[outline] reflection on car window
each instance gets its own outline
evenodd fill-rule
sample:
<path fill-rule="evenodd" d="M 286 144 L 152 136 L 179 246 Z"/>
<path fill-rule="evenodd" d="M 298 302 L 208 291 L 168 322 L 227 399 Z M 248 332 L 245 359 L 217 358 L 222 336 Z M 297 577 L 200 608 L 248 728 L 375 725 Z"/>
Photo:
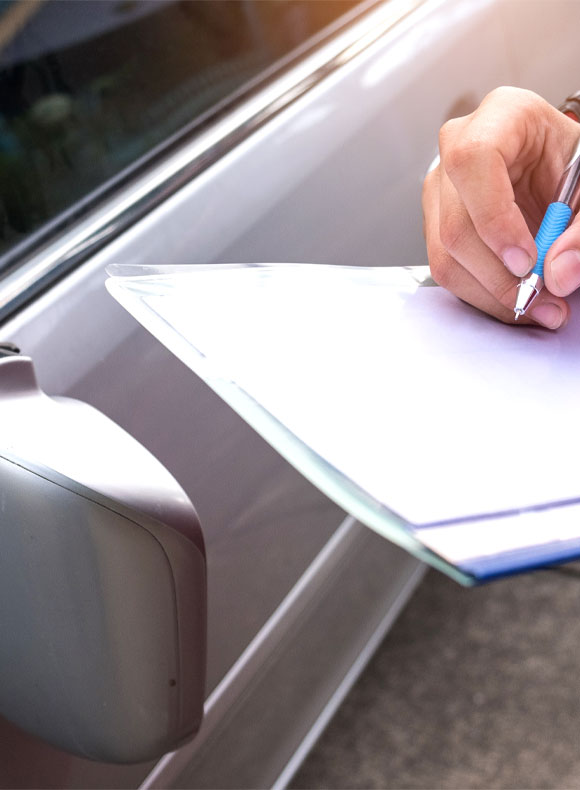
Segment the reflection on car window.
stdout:
<path fill-rule="evenodd" d="M 357 0 L 0 0 L 0 254 L 101 186 L 301 44 L 353 6 Z"/>

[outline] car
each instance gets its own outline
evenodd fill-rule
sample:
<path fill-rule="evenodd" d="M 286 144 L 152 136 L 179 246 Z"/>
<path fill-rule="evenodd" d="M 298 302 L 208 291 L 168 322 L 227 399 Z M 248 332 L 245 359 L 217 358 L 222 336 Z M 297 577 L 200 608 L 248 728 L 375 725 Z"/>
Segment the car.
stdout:
<path fill-rule="evenodd" d="M 87 0 L 40 3 L 15 0 L 2 6 L 0 21 L 0 391 L 6 424 L 0 467 L 1 513 L 6 539 L 1 568 L 3 633 L 0 741 L 0 784 L 4 787 L 285 787 L 424 575 L 424 565 L 347 515 L 306 481 L 109 296 L 104 286 L 108 264 L 303 262 L 372 266 L 425 264 L 419 195 L 424 174 L 437 151 L 437 131 L 446 118 L 471 111 L 494 86 L 508 83 L 534 89 L 556 104 L 578 86 L 569 82 L 580 10 L 567 0 L 465 3 L 460 0 L 337 0 L 332 2 L 235 0 L 217 3 L 171 0 Z"/>

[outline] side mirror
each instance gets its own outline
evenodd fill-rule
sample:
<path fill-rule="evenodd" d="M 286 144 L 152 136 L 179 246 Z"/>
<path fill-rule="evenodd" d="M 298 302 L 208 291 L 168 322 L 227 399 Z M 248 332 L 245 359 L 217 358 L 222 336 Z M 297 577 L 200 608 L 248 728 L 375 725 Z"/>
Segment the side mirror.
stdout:
<path fill-rule="evenodd" d="M 201 724 L 204 694 L 206 642 L 206 563 L 200 524 L 192 504 L 171 475 L 144 447 L 99 411 L 74 399 L 48 397 L 38 388 L 31 359 L 15 355 L 0 357 L 0 413 L 2 420 L 0 451 L 0 620 L 2 635 L 0 642 L 0 714 L 27 731 L 67 751 L 95 760 L 128 763 L 154 759 L 192 737 Z"/>

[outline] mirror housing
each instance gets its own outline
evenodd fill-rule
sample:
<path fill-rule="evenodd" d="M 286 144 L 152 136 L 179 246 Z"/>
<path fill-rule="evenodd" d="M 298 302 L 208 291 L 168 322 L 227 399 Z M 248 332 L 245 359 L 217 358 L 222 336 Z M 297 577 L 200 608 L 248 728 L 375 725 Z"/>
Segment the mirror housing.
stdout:
<path fill-rule="evenodd" d="M 206 639 L 206 567 L 203 540 L 198 517 L 188 497 L 167 470 L 137 441 L 96 409 L 73 399 L 48 397 L 38 387 L 31 359 L 17 355 L 0 358 L 0 412 L 3 424 L 0 446 L 0 622 L 2 629 L 0 644 L 0 714 L 27 731 L 60 748 L 89 759 L 127 764 L 156 758 L 191 738 L 200 726 L 204 702 Z"/>

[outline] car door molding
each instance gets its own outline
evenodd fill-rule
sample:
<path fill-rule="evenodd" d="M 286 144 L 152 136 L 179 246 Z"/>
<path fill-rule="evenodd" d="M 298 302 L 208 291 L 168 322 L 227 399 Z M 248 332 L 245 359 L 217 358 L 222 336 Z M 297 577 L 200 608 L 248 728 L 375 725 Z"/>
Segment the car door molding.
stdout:
<path fill-rule="evenodd" d="M 3 321 L 69 271 L 86 260 L 134 224 L 310 90 L 368 48 L 422 4 L 426 0 L 392 0 L 378 4 L 373 0 L 356 8 L 338 23 L 348 25 L 329 40 L 292 65 L 265 86 L 252 92 L 251 85 L 226 108 L 218 105 L 206 121 L 203 128 L 171 154 L 156 158 L 155 165 L 149 161 L 113 192 L 107 186 L 77 204 L 71 212 L 56 218 L 0 259 L 3 270 L 0 280 L 0 321 Z"/>

